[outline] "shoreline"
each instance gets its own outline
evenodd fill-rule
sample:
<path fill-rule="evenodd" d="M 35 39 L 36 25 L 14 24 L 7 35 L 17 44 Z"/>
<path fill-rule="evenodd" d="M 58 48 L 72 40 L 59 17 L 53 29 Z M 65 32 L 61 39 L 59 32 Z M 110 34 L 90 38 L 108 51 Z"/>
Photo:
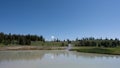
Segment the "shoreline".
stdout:
<path fill-rule="evenodd" d="M 74 49 L 71 49 L 71 51 L 83 52 L 84 53 L 89 53 L 102 54 L 115 55 L 120 55 L 120 47 L 116 48 L 103 48 L 97 47 L 89 48 L 85 47 L 87 48 Z"/>
<path fill-rule="evenodd" d="M 120 47 L 116 48 L 107 48 L 93 47 L 71 47 L 73 48 L 69 50 L 72 51 L 74 51 L 86 53 L 91 53 L 102 54 L 115 55 L 120 55 Z M 5 51 L 16 50 L 14 51 L 21 50 L 65 50 L 68 48 L 66 47 L 52 46 L 29 46 L 25 45 L 27 46 L 6 46 L 0 47 L 0 51 Z"/>
<path fill-rule="evenodd" d="M 13 50 L 64 50 L 68 47 L 57 47 L 45 46 L 3 46 L 5 47 L 0 47 L 0 51 Z"/>

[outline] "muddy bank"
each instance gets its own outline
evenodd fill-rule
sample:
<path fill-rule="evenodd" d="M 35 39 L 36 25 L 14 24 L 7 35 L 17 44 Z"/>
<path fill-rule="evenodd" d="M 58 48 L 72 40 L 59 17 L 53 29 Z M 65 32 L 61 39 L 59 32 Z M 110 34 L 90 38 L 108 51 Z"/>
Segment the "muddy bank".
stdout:
<path fill-rule="evenodd" d="M 7 50 L 64 50 L 68 47 L 55 47 L 43 46 L 3 46 L 5 47 L 0 47 L 0 51 Z"/>

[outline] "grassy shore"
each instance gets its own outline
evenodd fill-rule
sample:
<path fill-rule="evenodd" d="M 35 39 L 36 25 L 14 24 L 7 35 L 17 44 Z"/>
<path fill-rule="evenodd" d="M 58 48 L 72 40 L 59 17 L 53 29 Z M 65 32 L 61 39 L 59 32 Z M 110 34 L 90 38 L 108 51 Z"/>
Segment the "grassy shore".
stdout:
<path fill-rule="evenodd" d="M 106 48 L 94 47 L 80 47 L 82 48 L 75 49 L 71 49 L 71 51 L 83 52 L 88 53 L 92 53 L 105 54 L 118 55 L 120 55 L 120 47 L 110 48 Z"/>

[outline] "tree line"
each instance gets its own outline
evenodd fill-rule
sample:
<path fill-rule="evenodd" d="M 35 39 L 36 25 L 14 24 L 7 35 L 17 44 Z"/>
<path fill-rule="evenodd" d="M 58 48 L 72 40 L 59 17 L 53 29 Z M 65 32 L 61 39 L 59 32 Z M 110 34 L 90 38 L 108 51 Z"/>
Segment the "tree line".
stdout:
<path fill-rule="evenodd" d="M 61 46 L 67 46 L 67 44 L 71 43 L 76 46 L 86 46 L 101 47 L 115 47 L 120 46 L 120 40 L 116 38 L 114 39 L 107 39 L 109 38 L 104 39 L 100 38 L 101 39 L 97 39 L 93 37 L 88 37 L 90 38 L 84 38 L 80 39 L 76 38 L 76 40 L 69 40 L 69 39 L 62 41 L 58 39 L 58 38 L 53 41 L 49 42 L 52 43 L 60 42 L 58 44 L 62 43 L 61 44 Z M 6 34 L 2 32 L 0 32 L 0 44 L 8 45 L 10 44 L 13 45 L 13 44 L 17 45 L 15 44 L 20 45 L 31 45 L 31 42 L 40 41 L 45 42 L 42 44 L 44 44 L 48 42 L 44 40 L 46 39 L 42 36 L 34 35 L 27 34 L 29 35 L 12 34 L 11 33 L 7 34 Z"/>
<path fill-rule="evenodd" d="M 42 37 L 44 36 L 31 35 L 30 34 L 26 35 L 14 34 L 8 33 L 10 34 L 6 34 L 2 32 L 0 32 L 0 44 L 9 45 L 7 44 L 12 44 L 25 45 L 30 45 L 31 43 L 31 41 L 44 41 L 46 40 Z"/>
<path fill-rule="evenodd" d="M 88 38 L 84 38 L 80 39 L 77 38 L 74 43 L 75 43 L 75 46 L 89 46 L 102 47 L 115 47 L 120 46 L 120 40 L 116 38 L 114 39 L 107 39 L 109 38 L 104 39 L 100 38 L 102 39 L 96 39 L 92 37 Z"/>
<path fill-rule="evenodd" d="M 103 38 L 97 39 L 93 37 L 88 37 L 90 38 L 84 38 L 80 39 L 76 38 L 76 40 L 69 40 L 69 39 L 62 41 L 57 38 L 57 39 L 52 42 L 61 42 L 61 46 L 66 46 L 65 42 L 66 44 L 67 42 L 67 46 L 69 44 L 73 44 L 75 46 L 79 47 L 80 46 L 84 46 L 97 47 L 115 47 L 120 46 L 120 40 L 116 38 L 114 39 L 107 39 L 109 38 L 101 39 Z"/>

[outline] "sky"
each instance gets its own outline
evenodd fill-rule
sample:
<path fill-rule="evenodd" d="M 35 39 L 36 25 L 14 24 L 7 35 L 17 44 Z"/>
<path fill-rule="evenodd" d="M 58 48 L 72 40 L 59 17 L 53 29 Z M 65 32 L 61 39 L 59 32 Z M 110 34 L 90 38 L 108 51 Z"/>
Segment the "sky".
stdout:
<path fill-rule="evenodd" d="M 120 0 L 0 0 L 0 32 L 16 34 L 30 34 L 43 35 L 46 39 L 47 40 L 51 40 L 51 37 L 58 38 L 61 40 L 67 39 L 71 39 L 72 40 L 78 38 L 86 37 L 105 38 L 120 38 Z"/>

